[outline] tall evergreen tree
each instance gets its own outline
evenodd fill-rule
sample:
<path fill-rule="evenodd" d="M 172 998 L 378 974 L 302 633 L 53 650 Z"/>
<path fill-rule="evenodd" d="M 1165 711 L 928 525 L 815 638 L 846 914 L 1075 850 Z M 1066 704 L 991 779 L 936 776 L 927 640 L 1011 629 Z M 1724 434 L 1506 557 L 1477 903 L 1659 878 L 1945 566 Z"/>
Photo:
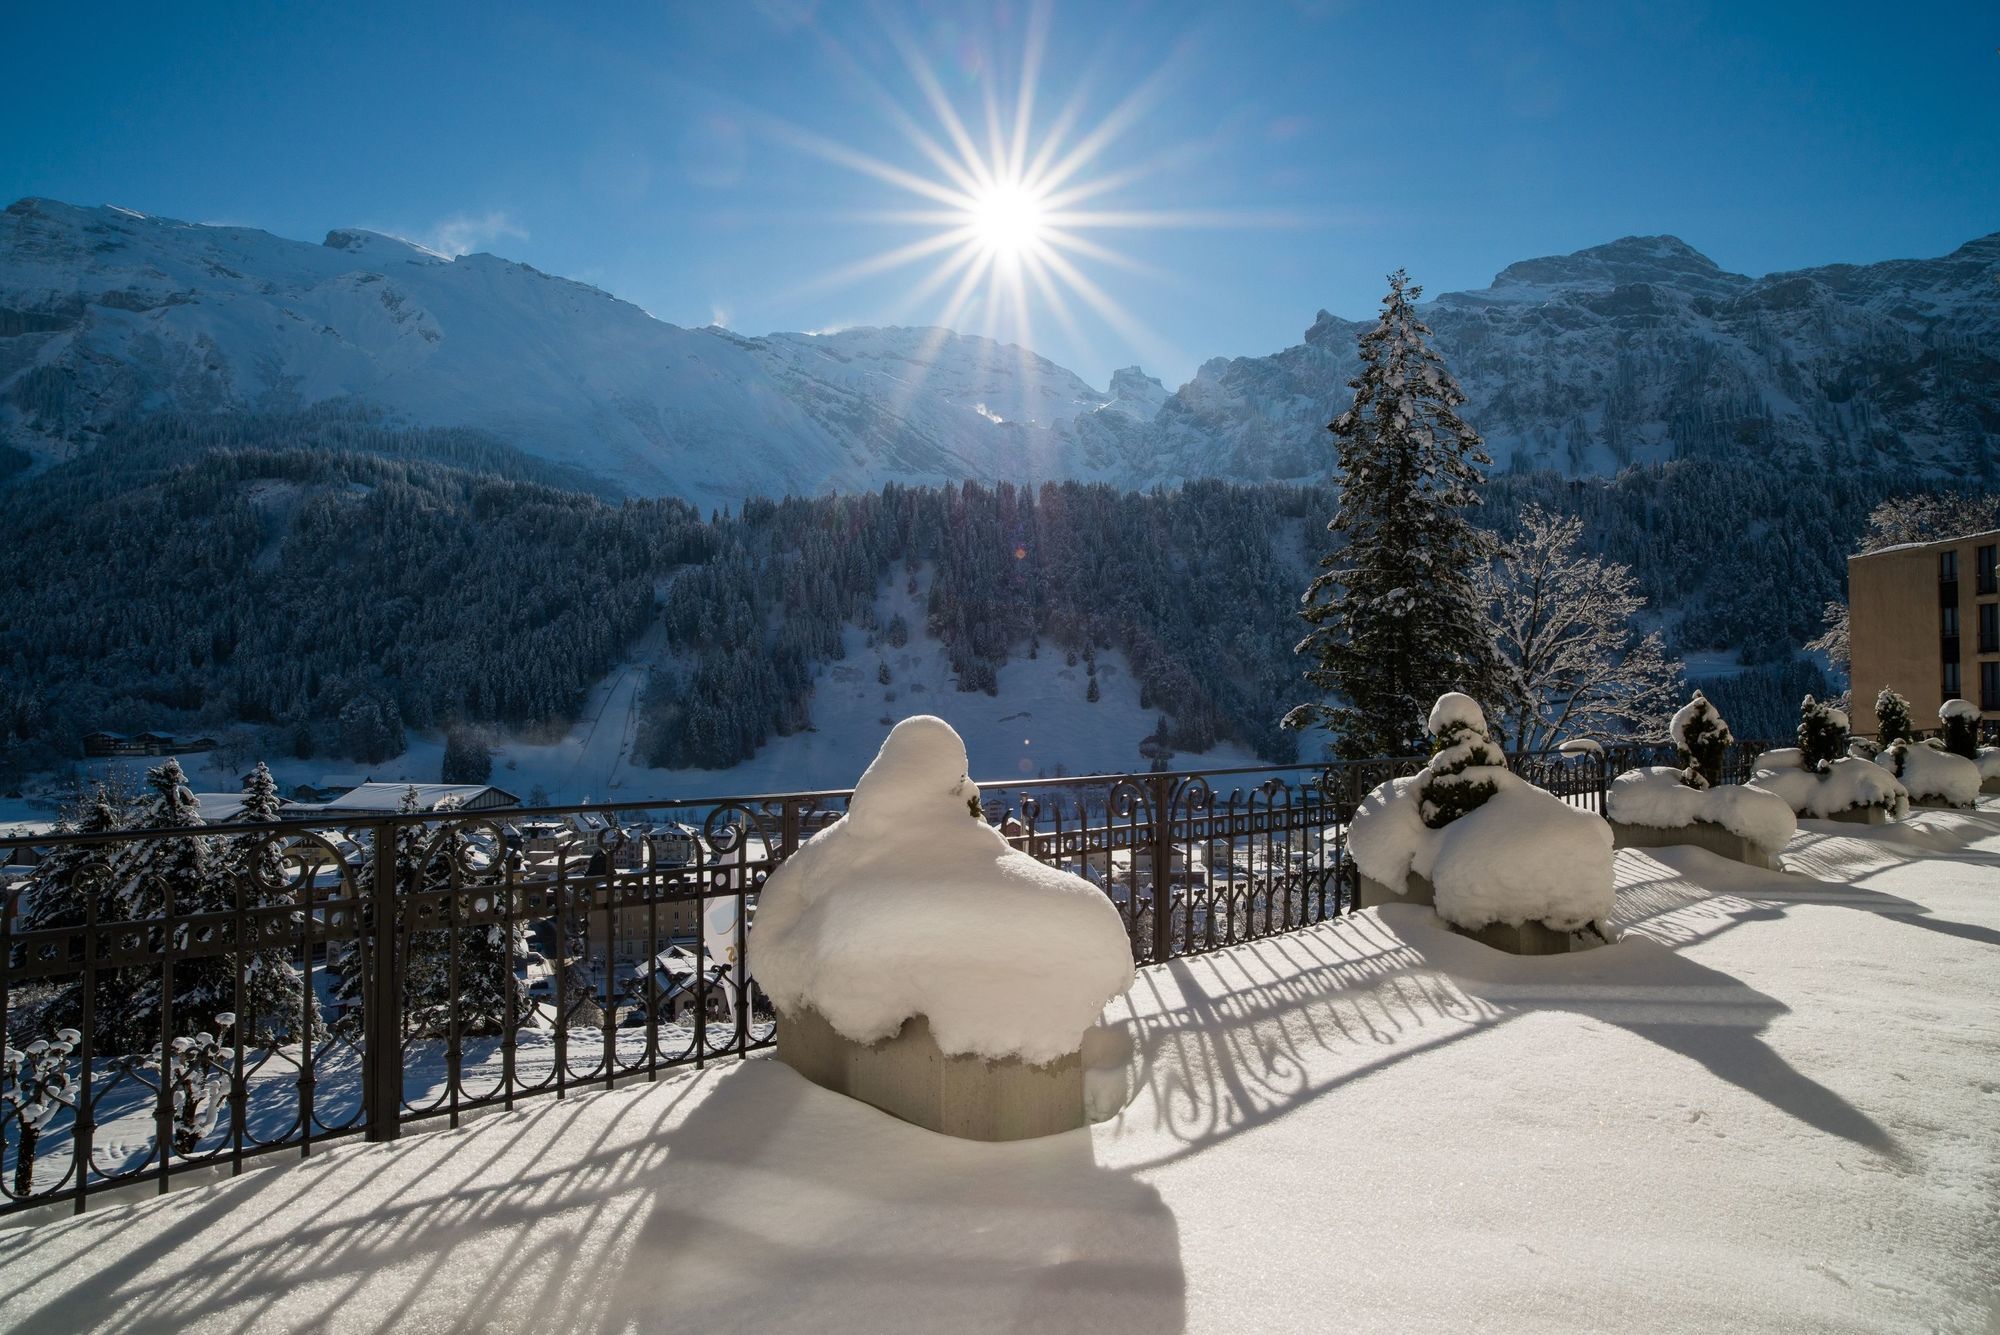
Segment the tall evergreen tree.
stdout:
<path fill-rule="evenodd" d="M 322 1029 L 317 999 L 306 992 L 304 981 L 289 949 L 275 948 L 253 952 L 245 962 L 243 997 L 237 1026 L 246 1039 L 315 1039 Z M 233 891 L 242 895 L 247 908 L 295 907 L 287 919 L 294 931 L 303 926 L 304 910 L 292 888 L 297 866 L 286 859 L 278 839 L 246 836 L 232 840 L 225 860 Z M 245 823 L 277 823 L 281 806 L 277 786 L 266 764 L 260 761 L 248 780 L 240 820 Z"/>
<path fill-rule="evenodd" d="M 1354 404 L 1329 426 L 1337 440 L 1338 508 L 1326 528 L 1338 541 L 1304 595 L 1301 616 L 1313 627 L 1296 649 L 1313 660 L 1304 679 L 1329 700 L 1298 705 L 1284 718 L 1287 727 L 1325 726 L 1338 754 L 1348 757 L 1412 754 L 1421 746 L 1430 702 L 1453 690 L 1490 702 L 1501 697 L 1500 670 L 1476 577 L 1499 547 L 1467 514 L 1479 498 L 1488 458 L 1479 435 L 1456 414 L 1466 398 L 1428 340 L 1430 332 L 1413 309 L 1420 292 L 1401 270 L 1391 275 L 1380 321 L 1360 339 L 1361 374 L 1352 381 Z"/>

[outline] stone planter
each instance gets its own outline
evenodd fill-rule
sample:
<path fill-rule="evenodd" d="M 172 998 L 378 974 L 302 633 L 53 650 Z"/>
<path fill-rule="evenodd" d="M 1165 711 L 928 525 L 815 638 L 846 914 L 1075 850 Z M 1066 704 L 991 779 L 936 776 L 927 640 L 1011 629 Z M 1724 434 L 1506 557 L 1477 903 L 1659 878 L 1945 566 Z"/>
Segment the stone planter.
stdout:
<path fill-rule="evenodd" d="M 1496 922 L 1473 932 L 1452 925 L 1452 930 L 1490 947 L 1511 954 L 1527 956 L 1565 954 L 1573 951 L 1593 948 L 1603 942 L 1588 933 L 1559 931 L 1541 922 L 1528 922 L 1518 926 Z"/>
<path fill-rule="evenodd" d="M 2000 774 L 1982 779 L 1981 794 L 2000 794 Z"/>
<path fill-rule="evenodd" d="M 1770 870 L 1782 870 L 1781 858 L 1715 822 L 1699 820 L 1677 827 L 1660 827 L 1630 824 L 1611 819 L 1615 848 L 1655 848 L 1673 846 L 1693 846 L 1754 867 Z"/>
<path fill-rule="evenodd" d="M 1850 808 L 1825 818 L 1837 822 L 1870 825 L 1883 825 L 1891 822 L 1891 817 L 1887 808 L 1878 804 Z"/>
<path fill-rule="evenodd" d="M 924 1016 L 909 1019 L 893 1038 L 862 1045 L 841 1035 L 814 1009 L 780 1014 L 777 1026 L 777 1057 L 816 1085 L 862 1101 L 909 1123 L 946 1135 L 981 1141 L 1011 1141 L 1049 1135 L 1087 1125 L 1081 1055 L 1075 1052 L 1046 1065 L 1033 1065 L 1014 1059 L 995 1061 L 971 1055 L 948 1056 L 941 1051 Z"/>
<path fill-rule="evenodd" d="M 1386 884 L 1364 875 L 1359 876 L 1356 908 L 1365 909 L 1388 904 L 1409 904 L 1432 907 L 1435 902 L 1434 886 L 1428 879 L 1412 871 L 1406 875 L 1405 893 L 1399 894 Z"/>

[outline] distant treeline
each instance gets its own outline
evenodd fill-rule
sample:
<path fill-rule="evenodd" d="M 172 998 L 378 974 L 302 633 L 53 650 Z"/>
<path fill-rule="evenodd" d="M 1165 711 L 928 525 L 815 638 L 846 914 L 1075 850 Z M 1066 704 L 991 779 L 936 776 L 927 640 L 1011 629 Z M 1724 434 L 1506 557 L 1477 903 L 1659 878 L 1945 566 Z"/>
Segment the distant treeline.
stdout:
<path fill-rule="evenodd" d="M 929 630 L 946 644 L 963 690 L 991 690 L 1010 655 L 1119 649 L 1130 659 L 1147 707 L 1165 717 L 1164 745 L 1188 752 L 1234 737 L 1274 762 L 1294 758 L 1298 739 L 1276 725 L 1299 694 L 1296 605 L 1333 502 L 1326 487 L 1206 483 L 1142 494 L 1099 485 L 890 487 L 869 495 L 747 502 L 738 513 L 705 517 L 679 501 L 619 501 L 596 494 L 575 474 L 468 431 L 399 430 L 347 409 L 280 418 L 160 418 L 129 427 L 67 463 L 0 481 L 9 519 L 5 580 L 0 582 L 0 769 L 15 775 L 73 757 L 91 729 L 236 731 L 246 754 L 328 754 L 375 762 L 402 749 L 405 728 L 461 724 L 533 729 L 571 721 L 589 688 L 663 615 L 670 654 L 646 701 L 641 753 L 651 764 L 725 766 L 810 723 L 814 672 L 840 653 L 846 623 L 891 640 L 924 628 L 873 625 L 880 585 L 929 569 Z M 1611 481 L 1506 473 L 1491 479 L 1480 519 L 1504 533 L 1527 502 L 1582 515 L 1594 547 L 1633 566 L 1679 651 L 1729 647 L 1763 667 L 1715 688 L 1741 736 L 1781 723 L 1819 676 L 1792 658 L 1841 588 L 1845 561 L 1875 500 L 1901 489 L 1886 471 L 1795 478 L 1753 464 L 1710 460 L 1631 470 Z"/>

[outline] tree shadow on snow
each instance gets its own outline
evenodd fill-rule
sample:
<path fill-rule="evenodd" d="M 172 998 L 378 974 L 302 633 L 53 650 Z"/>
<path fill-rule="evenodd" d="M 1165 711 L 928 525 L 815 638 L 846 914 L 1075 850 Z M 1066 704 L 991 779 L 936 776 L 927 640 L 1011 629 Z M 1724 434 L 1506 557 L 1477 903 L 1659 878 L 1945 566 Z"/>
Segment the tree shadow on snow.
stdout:
<path fill-rule="evenodd" d="M 171 1330 L 204 1323 L 225 1329 L 630 1330 L 1182 1330 L 1186 1321 L 1176 1221 L 1153 1188 L 1095 1163 L 1088 1132 L 1008 1145 L 983 1145 L 934 1135 L 812 1086 L 771 1059 L 752 1059 L 652 1087 L 530 1104 L 457 1131 L 339 1152 L 295 1166 L 0 1237 L 6 1324 L 26 1331 Z"/>

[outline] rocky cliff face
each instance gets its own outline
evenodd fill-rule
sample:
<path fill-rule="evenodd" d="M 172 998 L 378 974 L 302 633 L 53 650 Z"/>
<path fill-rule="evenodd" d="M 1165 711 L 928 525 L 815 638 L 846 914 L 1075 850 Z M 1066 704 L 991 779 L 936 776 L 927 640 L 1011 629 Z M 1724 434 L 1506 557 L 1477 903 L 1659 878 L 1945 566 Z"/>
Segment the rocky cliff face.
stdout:
<path fill-rule="evenodd" d="M 1469 395 L 1466 417 L 1485 435 L 1499 465 L 1604 474 L 1631 463 L 1750 452 L 1787 468 L 1872 461 L 1937 474 L 1969 472 L 1990 480 L 2000 462 L 2000 233 L 1967 244 L 1943 259 L 1831 266 L 1755 278 L 1728 273 L 1675 237 L 1629 238 L 1576 253 L 1512 264 L 1484 291 L 1443 294 L 1422 308 L 1442 351 Z M 1321 312 L 1300 345 L 1266 357 L 1211 361 L 1169 400 L 1133 450 L 1162 481 L 1188 477 L 1285 478 L 1318 475 L 1328 464 L 1324 428 L 1350 398 L 1345 381 L 1357 371 L 1356 340 L 1367 325 Z"/>

